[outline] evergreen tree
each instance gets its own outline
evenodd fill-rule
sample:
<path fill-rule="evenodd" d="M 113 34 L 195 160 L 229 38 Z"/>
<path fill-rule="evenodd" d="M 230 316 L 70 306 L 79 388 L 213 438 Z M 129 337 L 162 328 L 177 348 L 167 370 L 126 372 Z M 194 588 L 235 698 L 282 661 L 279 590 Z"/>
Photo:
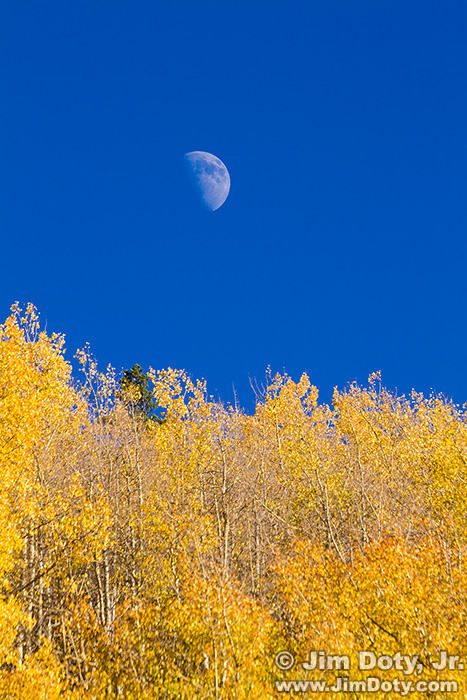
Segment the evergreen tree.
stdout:
<path fill-rule="evenodd" d="M 139 364 L 134 364 L 131 369 L 124 370 L 120 383 L 120 391 L 116 394 L 124 403 L 126 407 L 139 417 L 150 419 L 162 423 L 165 421 L 154 414 L 157 406 L 153 398 L 152 392 L 149 388 L 149 378 L 144 372 L 142 368 Z"/>

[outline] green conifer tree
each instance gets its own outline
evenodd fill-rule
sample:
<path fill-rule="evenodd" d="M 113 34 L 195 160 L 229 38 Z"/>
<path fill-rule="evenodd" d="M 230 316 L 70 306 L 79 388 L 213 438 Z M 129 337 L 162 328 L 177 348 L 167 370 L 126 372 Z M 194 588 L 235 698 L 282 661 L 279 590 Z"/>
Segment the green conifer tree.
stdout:
<path fill-rule="evenodd" d="M 124 370 L 120 383 L 120 391 L 116 394 L 123 402 L 127 408 L 139 417 L 156 421 L 161 424 L 165 421 L 156 415 L 157 406 L 153 398 L 152 392 L 149 388 L 149 377 L 144 372 L 142 368 L 139 364 L 134 364 L 131 369 Z"/>

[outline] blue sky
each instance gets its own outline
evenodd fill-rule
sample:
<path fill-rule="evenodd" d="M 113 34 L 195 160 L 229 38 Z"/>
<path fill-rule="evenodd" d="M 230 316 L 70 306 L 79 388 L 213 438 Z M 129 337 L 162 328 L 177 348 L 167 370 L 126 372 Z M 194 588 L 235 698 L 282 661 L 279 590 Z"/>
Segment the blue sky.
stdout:
<path fill-rule="evenodd" d="M 328 403 L 334 390 L 381 369 L 383 384 L 399 393 L 439 391 L 461 404 L 467 401 L 466 337 L 467 9 L 463 0 L 412 2 L 405 0 L 254 1 L 83 0 L 79 2 L 10 0 L 0 4 L 0 228 L 1 232 L 0 315 L 3 322 L 13 301 L 35 303 L 48 330 L 66 333 L 68 360 L 87 340 L 103 369 L 109 362 L 119 370 L 134 365 L 181 368 L 208 382 L 208 392 L 232 402 L 234 385 L 241 405 L 250 411 L 255 403 L 248 377 L 263 383 L 266 368 L 287 373 L 297 381 L 304 370 Z M 218 211 L 209 212 L 190 196 L 182 155 L 193 150 L 211 151 L 227 165 L 231 179 L 230 197 Z"/>

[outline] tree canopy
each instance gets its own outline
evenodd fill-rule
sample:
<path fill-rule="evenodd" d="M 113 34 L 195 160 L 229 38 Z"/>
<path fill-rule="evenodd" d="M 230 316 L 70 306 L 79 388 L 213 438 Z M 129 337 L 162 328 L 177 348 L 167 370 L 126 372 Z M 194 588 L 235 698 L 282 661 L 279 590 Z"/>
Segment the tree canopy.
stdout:
<path fill-rule="evenodd" d="M 406 691 L 412 698 L 447 697 L 456 688 L 460 698 L 465 696 L 465 672 L 458 663 L 443 670 L 438 662 L 443 651 L 464 661 L 467 656 L 467 572 L 467 423 L 465 410 L 436 395 L 399 397 L 383 387 L 379 373 L 371 374 L 367 388 L 355 384 L 334 393 L 332 405 L 318 403 L 318 392 L 305 373 L 297 383 L 285 374 L 271 376 L 252 416 L 209 399 L 204 381 L 194 381 L 181 369 L 144 370 L 136 364 L 117 381 L 112 367 L 101 373 L 87 348 L 76 353 L 86 380 L 77 387 L 64 356 L 64 338 L 41 331 L 37 312 L 30 304 L 24 314 L 16 304 L 0 330 L 0 578 L 0 700 L 171 699 L 266 700 L 309 689 L 317 699 L 331 696 L 321 683 L 331 686 L 345 675 L 354 685 L 344 696 L 357 699 L 372 676 L 380 680 L 371 697 L 386 698 L 395 679 L 414 685 Z M 359 667 L 361 650 L 394 662 L 400 655 L 417 659 L 417 672 Z M 350 669 L 343 674 L 332 661 L 316 673 L 309 662 L 313 649 L 347 657 Z M 158 410 L 164 411 L 164 423 L 154 420 L 141 424 Z"/>

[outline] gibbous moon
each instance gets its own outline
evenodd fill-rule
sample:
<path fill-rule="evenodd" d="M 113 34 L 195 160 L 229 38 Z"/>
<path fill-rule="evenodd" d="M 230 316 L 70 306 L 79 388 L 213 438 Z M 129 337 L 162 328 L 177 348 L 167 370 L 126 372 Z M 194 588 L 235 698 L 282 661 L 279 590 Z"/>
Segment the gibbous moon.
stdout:
<path fill-rule="evenodd" d="M 196 151 L 185 154 L 185 163 L 191 182 L 204 205 L 211 211 L 217 210 L 225 201 L 229 193 L 230 187 L 230 177 L 227 169 L 220 159 L 209 153 L 201 151 Z"/>

